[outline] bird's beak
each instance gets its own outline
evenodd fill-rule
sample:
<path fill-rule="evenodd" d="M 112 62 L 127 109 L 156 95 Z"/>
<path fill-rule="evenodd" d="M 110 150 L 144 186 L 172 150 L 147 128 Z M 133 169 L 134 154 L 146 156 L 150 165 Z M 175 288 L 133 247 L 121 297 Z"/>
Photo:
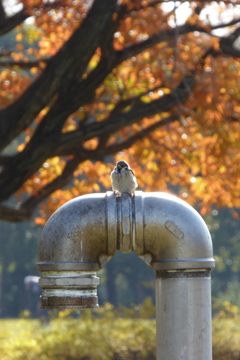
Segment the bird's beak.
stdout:
<path fill-rule="evenodd" d="M 117 168 L 121 169 L 123 167 L 121 165 L 117 165 Z"/>

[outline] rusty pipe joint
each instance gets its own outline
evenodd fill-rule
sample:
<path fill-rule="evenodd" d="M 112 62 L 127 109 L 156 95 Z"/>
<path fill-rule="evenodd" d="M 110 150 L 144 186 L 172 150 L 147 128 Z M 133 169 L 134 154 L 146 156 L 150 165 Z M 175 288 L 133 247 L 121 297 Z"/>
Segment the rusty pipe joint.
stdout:
<path fill-rule="evenodd" d="M 120 250 L 125 253 L 135 250 L 137 255 L 150 267 L 158 271 L 175 271 L 183 269 L 210 269 L 215 265 L 212 256 L 212 245 L 210 235 L 204 221 L 193 208 L 177 197 L 162 193 L 144 193 L 139 191 L 132 197 L 124 192 L 121 197 L 117 197 L 111 192 L 80 196 L 68 202 L 58 209 L 50 218 L 44 228 L 39 246 L 39 254 L 37 269 L 41 274 L 40 284 L 42 288 L 41 308 L 98 307 L 97 288 L 99 281 L 97 273 L 115 254 L 116 250 Z"/>

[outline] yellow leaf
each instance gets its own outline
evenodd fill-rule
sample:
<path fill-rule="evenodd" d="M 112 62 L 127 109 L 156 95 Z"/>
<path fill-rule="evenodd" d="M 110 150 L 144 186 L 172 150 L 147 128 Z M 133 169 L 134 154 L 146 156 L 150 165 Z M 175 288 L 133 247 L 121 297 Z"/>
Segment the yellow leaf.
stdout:
<path fill-rule="evenodd" d="M 36 67 L 32 67 L 30 70 L 30 72 L 34 75 L 38 72 L 38 68 Z"/>
<path fill-rule="evenodd" d="M 100 187 L 97 183 L 93 183 L 93 185 L 92 186 L 94 191 L 99 192 L 100 191 Z"/>
<path fill-rule="evenodd" d="M 18 41 L 22 41 L 23 39 L 23 34 L 22 33 L 18 33 L 15 38 L 17 42 Z"/>

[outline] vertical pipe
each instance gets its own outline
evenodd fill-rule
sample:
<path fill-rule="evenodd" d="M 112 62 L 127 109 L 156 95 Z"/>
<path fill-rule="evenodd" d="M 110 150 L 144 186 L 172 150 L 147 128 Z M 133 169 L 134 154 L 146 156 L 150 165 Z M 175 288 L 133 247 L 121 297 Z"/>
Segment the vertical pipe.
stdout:
<path fill-rule="evenodd" d="M 210 270 L 197 270 L 181 271 L 156 271 L 156 297 L 157 339 L 157 360 L 212 360 L 211 316 L 211 283 Z"/>

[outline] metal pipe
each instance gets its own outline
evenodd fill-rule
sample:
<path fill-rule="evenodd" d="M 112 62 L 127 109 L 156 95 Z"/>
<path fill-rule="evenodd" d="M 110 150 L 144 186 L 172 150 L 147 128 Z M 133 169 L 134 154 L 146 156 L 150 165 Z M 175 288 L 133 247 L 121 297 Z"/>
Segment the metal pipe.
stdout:
<path fill-rule="evenodd" d="M 159 193 L 147 193 L 137 194 L 135 203 L 137 240 L 136 253 L 152 268 L 156 270 L 156 316 L 157 338 L 157 360 L 212 360 L 211 319 L 211 285 L 210 270 L 214 265 L 212 245 L 210 234 L 206 225 L 201 217 L 193 208 L 183 201 L 171 195 Z"/>
<path fill-rule="evenodd" d="M 212 360 L 212 355 L 211 313 L 211 279 L 209 270 L 204 270 L 182 271 L 157 271 L 156 275 L 156 316 L 157 360 Z"/>
<path fill-rule="evenodd" d="M 114 255 L 117 249 L 125 253 L 135 250 L 136 254 L 149 266 L 156 271 L 157 356 L 157 360 L 211 360 L 211 297 L 210 270 L 214 267 L 214 263 L 211 238 L 207 227 L 200 215 L 188 204 L 174 196 L 162 193 L 148 193 L 136 192 L 133 197 L 124 192 L 121 197 L 116 197 L 111 191 L 104 194 L 92 194 L 79 197 L 70 201 L 57 210 L 45 225 L 39 247 L 39 259 L 37 267 L 41 274 L 40 284 L 43 290 L 41 301 L 42 308 L 98 307 L 97 288 L 99 280 L 96 274 Z"/>
<path fill-rule="evenodd" d="M 37 269 L 42 276 L 39 282 L 43 290 L 41 298 L 41 308 L 45 309 L 52 308 L 73 308 L 98 307 L 97 286 L 99 283 L 99 279 L 95 274 L 114 256 L 116 249 L 115 237 L 116 227 L 115 217 L 116 199 L 112 194 L 106 194 L 94 194 L 82 196 L 74 199 L 65 204 L 56 211 L 49 219 L 43 230 L 39 246 Z"/>
<path fill-rule="evenodd" d="M 42 272 L 42 276 L 39 281 L 39 283 L 42 288 L 41 303 L 41 307 L 50 309 L 57 308 L 74 308 L 78 307 L 85 308 L 89 308 L 98 307 L 97 286 L 100 283 L 96 273 L 97 272 L 83 271 L 48 271 Z"/>
<path fill-rule="evenodd" d="M 135 198 L 136 236 L 136 254 L 149 266 L 155 270 L 199 269 L 208 268 L 210 269 L 214 267 L 213 251 L 211 237 L 208 229 L 202 218 L 193 207 L 175 196 L 159 192 L 155 193 L 148 193 L 136 192 Z"/>

